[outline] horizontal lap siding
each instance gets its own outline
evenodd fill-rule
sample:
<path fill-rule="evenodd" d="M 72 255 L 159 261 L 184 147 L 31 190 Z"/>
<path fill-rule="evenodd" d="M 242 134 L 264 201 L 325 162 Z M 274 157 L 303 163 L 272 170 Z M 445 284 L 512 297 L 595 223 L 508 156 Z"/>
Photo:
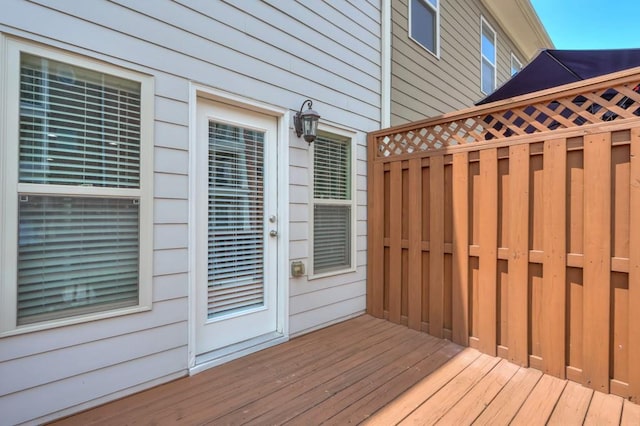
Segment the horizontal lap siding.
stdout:
<path fill-rule="evenodd" d="M 520 54 L 515 46 L 484 8 L 479 0 L 461 0 L 440 2 L 440 58 L 438 59 L 409 37 L 409 0 L 392 0 L 392 67 L 391 90 L 391 125 L 397 125 L 472 106 L 476 102 L 484 96 L 480 90 L 480 16 L 483 16 L 497 33 L 497 87 L 509 79 L 511 55 L 512 51 L 523 64 L 529 59 Z"/>
<path fill-rule="evenodd" d="M 215 1 L 196 4 L 183 0 L 155 2 L 114 1 L 74 2 L 7 0 L 0 18 L 0 31 L 153 75 L 155 83 L 154 247 L 153 311 L 9 338 L 0 340 L 0 370 L 21 371 L 31 362 L 49 366 L 57 376 L 43 375 L 24 377 L 11 373 L 11 389 L 0 388 L 0 413 L 11 424 L 117 396 L 187 372 L 188 300 L 189 139 L 189 81 L 195 82 L 296 112 L 305 98 L 312 99 L 323 120 L 357 131 L 356 154 L 357 243 L 356 272 L 308 282 L 304 279 L 290 279 L 290 332 L 301 333 L 365 310 L 366 248 L 366 132 L 379 128 L 380 106 L 380 9 L 378 1 L 311 5 L 292 1 L 251 2 L 239 1 Z M 290 236 L 290 258 L 306 260 L 308 253 L 308 145 L 291 132 L 289 154 L 291 228 L 285 231 Z M 82 354 L 83 361 L 66 369 L 74 354 Z M 26 409 L 28 401 L 49 401 L 35 409 Z M 75 389 L 73 394 L 63 391 L 70 386 Z"/>
<path fill-rule="evenodd" d="M 436 336 L 451 336 L 455 341 L 526 366 L 603 391 L 638 400 L 640 371 L 633 361 L 639 354 L 637 304 L 640 284 L 638 270 L 638 225 L 633 219 L 638 206 L 638 170 L 636 159 L 640 130 L 634 128 L 574 137 L 521 140 L 508 147 L 485 146 L 474 149 L 473 145 L 398 159 L 384 158 L 373 160 L 370 179 L 379 188 L 373 192 L 369 213 L 371 219 L 370 260 L 375 266 L 368 304 L 369 313 L 415 327 L 414 317 L 422 317 L 422 330 Z M 396 301 L 409 296 L 409 311 L 398 316 Z M 442 168 L 452 167 L 453 185 L 442 179 Z M 400 233 L 402 229 L 421 230 L 421 239 Z M 411 193 L 411 204 L 398 202 L 396 194 Z M 410 263 L 421 256 L 424 260 L 419 267 Z M 410 178 L 398 181 L 395 177 L 406 173 Z M 423 294 L 422 305 L 411 300 Z M 425 177 L 421 182 L 412 177 L 418 173 Z M 452 266 L 448 266 L 447 257 L 452 255 Z M 407 268 L 407 276 L 397 274 Z"/>

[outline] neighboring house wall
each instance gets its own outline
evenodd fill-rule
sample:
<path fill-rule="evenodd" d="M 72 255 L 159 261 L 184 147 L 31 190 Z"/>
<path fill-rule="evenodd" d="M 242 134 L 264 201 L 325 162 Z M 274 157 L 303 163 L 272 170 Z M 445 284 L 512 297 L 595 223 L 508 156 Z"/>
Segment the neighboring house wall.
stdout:
<path fill-rule="evenodd" d="M 480 47 L 481 16 L 496 33 L 497 45 L 497 87 L 509 79 L 510 75 L 512 53 L 524 64 L 530 59 L 531 49 L 525 52 L 511 39 L 507 35 L 505 31 L 480 0 L 439 0 L 440 4 L 439 57 L 429 52 L 409 36 L 409 6 L 412 0 L 391 0 L 392 8 L 391 125 L 396 125 L 442 114 L 448 112 L 469 107 L 486 95 L 481 92 Z M 548 44 L 540 43 L 540 48 L 549 46 Z"/>
<path fill-rule="evenodd" d="M 304 277 L 283 279 L 289 287 L 289 333 L 294 336 L 365 311 L 366 231 L 366 133 L 380 128 L 380 62 L 381 13 L 379 1 L 317 3 L 223 1 L 109 1 L 5 0 L 0 18 L 0 32 L 6 37 L 16 37 L 153 76 L 155 84 L 154 151 L 153 304 L 151 311 L 0 338 L 0 423 L 11 424 L 34 419 L 56 417 L 187 374 L 191 357 L 189 350 L 189 250 L 189 196 L 190 82 L 289 110 L 291 119 L 304 99 L 311 98 L 326 130 L 336 127 L 352 133 L 355 143 L 356 252 L 355 271 L 313 280 Z M 289 129 L 289 182 L 282 188 L 290 203 L 290 224 L 280 227 L 281 237 L 289 240 L 289 259 L 309 262 L 309 221 L 313 214 L 309 204 L 310 147 Z"/>

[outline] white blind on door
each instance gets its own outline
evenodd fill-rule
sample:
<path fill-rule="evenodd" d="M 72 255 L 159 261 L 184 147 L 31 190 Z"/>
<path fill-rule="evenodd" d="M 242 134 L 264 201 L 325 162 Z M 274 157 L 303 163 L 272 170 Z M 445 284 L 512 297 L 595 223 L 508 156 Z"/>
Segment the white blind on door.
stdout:
<path fill-rule="evenodd" d="M 209 122 L 209 151 L 208 266 L 208 317 L 210 318 L 260 306 L 264 304 L 264 272 L 263 261 L 264 249 L 263 176 L 264 133 L 219 123 Z"/>
<path fill-rule="evenodd" d="M 18 291 L 18 325 L 25 324 L 103 310 L 135 305 L 138 301 L 138 223 L 139 211 L 137 203 L 129 199 L 113 199 L 38 196 L 21 196 L 19 204 Z"/>
<path fill-rule="evenodd" d="M 139 188 L 140 139 L 140 83 L 23 53 L 21 57 L 20 116 L 20 182 L 44 184 L 78 185 L 125 188 Z"/>

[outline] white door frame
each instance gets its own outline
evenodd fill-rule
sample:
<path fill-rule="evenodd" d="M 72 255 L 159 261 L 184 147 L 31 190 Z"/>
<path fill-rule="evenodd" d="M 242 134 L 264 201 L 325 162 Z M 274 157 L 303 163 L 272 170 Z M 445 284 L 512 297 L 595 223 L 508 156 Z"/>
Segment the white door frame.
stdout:
<path fill-rule="evenodd" d="M 229 361 L 259 350 L 287 341 L 289 337 L 289 276 L 288 271 L 289 245 L 289 137 L 290 115 L 288 109 L 278 107 L 246 98 L 217 89 L 191 82 L 189 89 L 189 235 L 188 248 L 189 252 L 188 331 L 188 367 L 191 375 L 203 370 Z M 196 257 L 196 182 L 196 170 L 197 122 L 196 124 L 198 98 L 221 102 L 276 117 L 278 122 L 277 165 L 278 188 L 277 192 L 278 242 L 278 259 L 276 267 L 277 285 L 277 336 L 267 341 L 258 341 L 250 346 L 234 347 L 215 358 L 196 364 Z"/>

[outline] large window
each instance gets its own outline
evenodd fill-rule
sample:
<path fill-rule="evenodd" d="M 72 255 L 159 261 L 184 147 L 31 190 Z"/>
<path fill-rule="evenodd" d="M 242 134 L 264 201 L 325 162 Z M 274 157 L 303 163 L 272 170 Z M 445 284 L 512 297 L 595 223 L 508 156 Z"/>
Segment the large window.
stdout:
<path fill-rule="evenodd" d="M 409 15 L 410 27 L 410 37 L 429 51 L 439 57 L 439 0 L 410 0 L 410 7 Z"/>
<path fill-rule="evenodd" d="M 496 33 L 482 17 L 481 20 L 481 89 L 483 93 L 488 94 L 492 93 L 496 87 L 496 59 L 497 55 L 496 40 Z"/>
<path fill-rule="evenodd" d="M 352 141 L 350 137 L 326 133 L 321 133 L 313 144 L 313 206 L 312 235 L 313 241 L 312 250 L 311 275 L 320 275 L 343 272 L 352 270 L 354 262 L 354 231 L 353 227 L 354 219 L 354 203 L 352 175 Z"/>
<path fill-rule="evenodd" d="M 3 231 L 0 318 L 0 333 L 64 323 L 148 308 L 150 303 L 150 247 L 152 227 L 151 166 L 151 78 L 61 53 L 10 41 L 6 53 L 7 77 L 4 125 L 8 129 L 0 147 L 3 160 L 0 170 L 4 208 L 0 212 Z"/>

